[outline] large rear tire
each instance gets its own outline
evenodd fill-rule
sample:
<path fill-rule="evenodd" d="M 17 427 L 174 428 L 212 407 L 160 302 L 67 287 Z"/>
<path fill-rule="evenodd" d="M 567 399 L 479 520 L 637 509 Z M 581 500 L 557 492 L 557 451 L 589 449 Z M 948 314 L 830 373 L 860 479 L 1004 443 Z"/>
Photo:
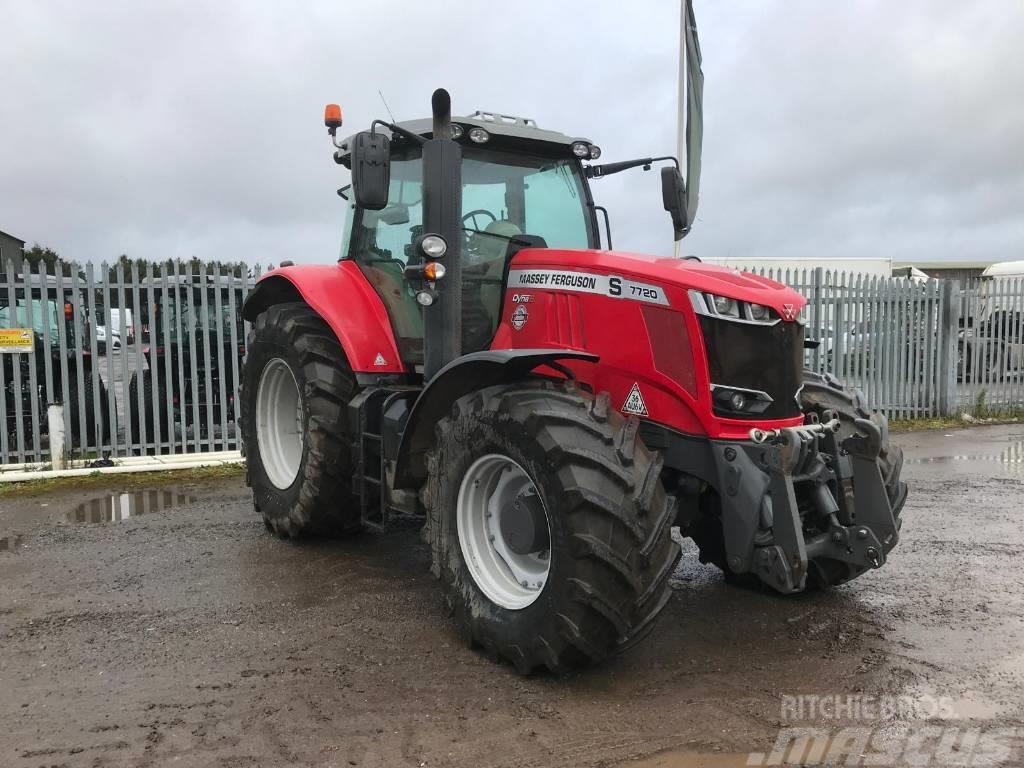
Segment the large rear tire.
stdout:
<path fill-rule="evenodd" d="M 427 455 L 428 479 L 420 494 L 428 515 L 424 534 L 432 550 L 432 572 L 442 580 L 450 607 L 471 642 L 508 661 L 524 674 L 542 666 L 557 673 L 598 662 L 644 638 L 672 594 L 669 582 L 681 550 L 670 534 L 676 507 L 661 485 L 662 457 L 648 451 L 637 436 L 637 419 L 625 420 L 610 407 L 606 393 L 596 398 L 551 384 L 517 384 L 492 387 L 464 396 L 436 427 L 437 442 Z"/>
<path fill-rule="evenodd" d="M 137 374 L 133 373 L 130 378 L 128 388 L 128 400 L 127 405 L 132 436 L 135 441 L 141 441 L 141 424 L 145 425 L 147 442 L 153 443 L 156 439 L 155 423 L 153 418 L 154 386 L 152 370 L 144 370 L 142 374 L 141 385 Z M 166 405 L 162 401 L 159 405 L 159 421 L 161 442 L 173 442 L 173 437 L 169 434 Z M 140 388 L 142 393 L 142 412 L 140 416 L 138 400 Z"/>
<path fill-rule="evenodd" d="M 319 315 L 306 304 L 297 302 L 274 305 L 258 317 L 249 336 L 240 387 L 241 411 L 240 424 L 247 462 L 247 479 L 252 488 L 255 508 L 262 513 L 267 528 L 282 538 L 311 534 L 343 534 L 360 528 L 360 511 L 351 490 L 352 462 L 347 420 L 347 405 L 359 388 L 335 335 Z"/>
<path fill-rule="evenodd" d="M 98 393 L 94 386 L 93 373 L 89 368 L 82 371 L 83 379 L 82 399 L 84 404 L 84 411 L 80 409 L 77 372 L 69 369 L 70 384 L 65 400 L 69 405 L 72 448 L 85 452 L 90 447 L 98 449 L 102 443 L 110 441 L 109 397 L 108 391 L 102 380 L 97 375 Z M 81 431 L 80 413 L 84 413 L 85 419 L 85 433 Z M 99 431 L 96 426 L 97 417 L 96 406 L 97 398 L 99 406 Z"/>

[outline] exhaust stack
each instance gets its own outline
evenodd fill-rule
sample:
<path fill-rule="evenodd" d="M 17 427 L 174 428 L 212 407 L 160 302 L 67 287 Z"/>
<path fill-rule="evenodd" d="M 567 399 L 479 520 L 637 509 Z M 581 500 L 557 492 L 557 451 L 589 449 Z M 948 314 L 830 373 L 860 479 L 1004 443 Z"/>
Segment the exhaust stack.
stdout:
<path fill-rule="evenodd" d="M 462 269 L 461 258 L 462 232 L 461 221 L 462 199 L 461 168 L 462 154 L 460 145 L 452 140 L 450 95 L 445 89 L 437 89 L 432 96 L 433 129 L 431 138 L 424 143 L 422 150 L 423 174 L 423 211 L 424 233 L 438 234 L 447 241 L 447 249 L 444 257 L 445 279 L 437 284 L 439 296 L 434 306 L 424 313 L 424 378 L 429 381 L 445 365 L 460 356 L 462 351 Z"/>

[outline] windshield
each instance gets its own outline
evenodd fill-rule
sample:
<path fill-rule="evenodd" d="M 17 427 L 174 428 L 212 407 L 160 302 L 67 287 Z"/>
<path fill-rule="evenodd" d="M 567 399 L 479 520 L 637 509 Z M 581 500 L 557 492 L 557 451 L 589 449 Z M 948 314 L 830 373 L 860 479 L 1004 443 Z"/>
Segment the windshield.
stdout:
<path fill-rule="evenodd" d="M 547 247 L 582 249 L 596 246 L 580 162 L 573 159 L 468 146 L 463 148 L 462 181 L 462 208 L 464 287 L 464 351 L 483 348 L 490 340 L 499 318 L 503 274 L 510 243 L 520 234 L 540 238 Z M 388 205 L 380 211 L 361 210 L 352 205 L 341 252 L 356 261 L 387 306 L 403 359 L 419 362 L 422 344 L 422 310 L 415 300 L 413 287 L 405 280 L 403 269 L 413 256 L 415 240 L 423 233 L 422 166 L 418 147 L 392 158 Z"/>
<path fill-rule="evenodd" d="M 236 313 L 232 314 L 227 295 L 223 292 L 219 315 L 216 304 L 214 295 L 207 295 L 207 304 L 204 317 L 201 295 L 196 290 L 190 300 L 187 290 L 178 290 L 176 301 L 173 296 L 160 295 L 157 302 L 157 322 L 163 324 L 165 313 L 168 326 L 168 336 L 172 341 L 178 339 L 179 333 L 186 337 L 192 333 L 202 334 L 205 327 L 211 335 L 215 336 L 220 328 L 226 343 L 230 338 L 232 324 L 236 326 L 236 336 L 241 336 L 241 318 Z M 155 329 L 162 335 L 162 324 Z M 149 323 L 148 313 L 144 311 L 145 321 Z"/>

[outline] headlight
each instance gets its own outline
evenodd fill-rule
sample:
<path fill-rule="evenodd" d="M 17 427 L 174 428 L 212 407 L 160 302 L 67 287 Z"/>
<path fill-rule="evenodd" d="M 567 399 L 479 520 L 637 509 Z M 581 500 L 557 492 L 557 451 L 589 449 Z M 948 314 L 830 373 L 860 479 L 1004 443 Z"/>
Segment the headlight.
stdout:
<path fill-rule="evenodd" d="M 721 316 L 739 318 L 739 304 L 733 299 L 716 295 L 710 295 L 714 311 Z"/>
<path fill-rule="evenodd" d="M 591 145 L 590 150 L 590 154 L 589 156 L 591 160 L 596 160 L 600 158 L 602 153 L 601 149 L 596 145 Z"/>
<path fill-rule="evenodd" d="M 482 144 L 487 142 L 490 137 L 488 132 L 482 128 L 478 127 L 472 127 L 469 132 L 469 139 L 475 143 Z"/>
<path fill-rule="evenodd" d="M 572 151 L 575 156 L 582 159 L 587 158 L 590 154 L 590 147 L 584 142 L 576 142 L 572 144 Z"/>
<path fill-rule="evenodd" d="M 773 326 L 782 321 L 778 313 L 769 306 L 739 300 L 690 288 L 689 293 L 693 309 L 697 314 L 713 318 L 750 324 L 759 325 Z"/>
<path fill-rule="evenodd" d="M 769 308 L 763 305 L 751 303 L 749 306 L 751 319 L 757 321 L 766 321 L 770 319 L 770 312 Z"/>
<path fill-rule="evenodd" d="M 462 126 L 458 124 L 454 123 L 451 126 L 451 136 L 453 140 L 457 140 L 463 136 L 464 130 Z"/>
<path fill-rule="evenodd" d="M 420 246 L 423 253 L 428 257 L 434 259 L 440 258 L 444 256 L 447 250 L 447 244 L 444 238 L 435 234 L 428 234 L 422 237 Z"/>
<path fill-rule="evenodd" d="M 729 417 L 734 417 L 742 415 L 756 415 L 765 412 L 773 401 L 769 395 L 763 391 L 713 384 L 711 386 L 714 411 L 719 415 Z"/>

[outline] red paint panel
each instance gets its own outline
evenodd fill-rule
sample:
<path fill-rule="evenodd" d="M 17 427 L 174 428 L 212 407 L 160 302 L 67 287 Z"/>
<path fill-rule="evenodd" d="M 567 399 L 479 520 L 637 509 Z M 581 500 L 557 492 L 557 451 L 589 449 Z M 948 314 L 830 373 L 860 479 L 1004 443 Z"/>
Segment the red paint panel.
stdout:
<path fill-rule="evenodd" d="M 798 425 L 803 419 L 744 421 L 719 418 L 712 413 L 706 356 L 700 329 L 687 292 L 691 288 L 774 307 L 781 315 L 788 304 L 797 312 L 806 302 L 798 293 L 771 280 L 688 261 L 594 251 L 571 251 L 551 249 L 526 249 L 516 254 L 510 268 L 571 271 L 592 275 L 615 275 L 644 284 L 661 286 L 667 305 L 611 296 L 601 292 L 560 289 L 557 285 L 521 286 L 506 291 L 502 318 L 491 347 L 496 349 L 557 348 L 581 349 L 599 355 L 598 363 L 565 362 L 578 378 L 597 392 L 608 392 L 614 407 L 621 410 L 634 384 L 640 389 L 649 419 L 685 433 L 706 435 L 714 438 L 746 440 L 752 427 L 773 428 Z M 520 306 L 525 307 L 529 317 L 518 331 L 510 322 L 512 313 Z"/>
<path fill-rule="evenodd" d="M 404 369 L 386 310 L 380 298 L 353 262 L 344 260 L 332 265 L 308 265 L 285 267 L 267 273 L 260 279 L 283 278 L 292 283 L 306 301 L 328 324 L 337 336 L 354 371 L 372 373 L 403 373 Z M 383 359 L 384 365 L 376 364 L 379 355 Z"/>
<path fill-rule="evenodd" d="M 642 310 L 656 369 L 673 379 L 689 394 L 696 399 L 697 394 L 695 366 L 690 342 L 683 315 L 679 312 L 643 305 Z"/>

